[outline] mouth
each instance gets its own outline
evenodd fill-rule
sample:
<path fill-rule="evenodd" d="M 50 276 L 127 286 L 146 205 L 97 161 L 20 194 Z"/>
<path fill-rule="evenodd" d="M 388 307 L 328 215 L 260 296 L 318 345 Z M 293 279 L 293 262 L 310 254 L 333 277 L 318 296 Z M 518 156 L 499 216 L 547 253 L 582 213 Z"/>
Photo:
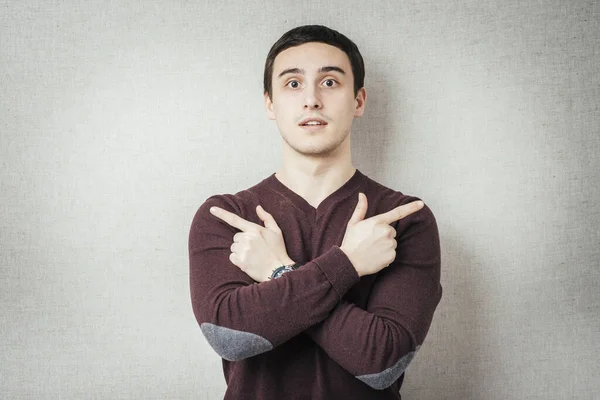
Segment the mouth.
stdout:
<path fill-rule="evenodd" d="M 327 127 L 327 122 L 319 118 L 305 118 L 299 125 L 301 128 L 311 130 L 323 129 L 326 125 Z"/>

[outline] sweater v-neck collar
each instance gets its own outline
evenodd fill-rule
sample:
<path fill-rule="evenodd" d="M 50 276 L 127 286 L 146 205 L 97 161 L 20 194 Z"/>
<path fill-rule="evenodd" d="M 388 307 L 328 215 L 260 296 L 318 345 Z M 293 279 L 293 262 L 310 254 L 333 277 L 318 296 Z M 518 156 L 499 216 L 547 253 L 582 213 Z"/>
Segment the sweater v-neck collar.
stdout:
<path fill-rule="evenodd" d="M 317 218 L 320 211 L 328 209 L 328 206 L 334 204 L 350 195 L 358 189 L 363 181 L 364 175 L 357 168 L 350 179 L 324 199 L 321 202 L 316 209 L 301 196 L 292 190 L 284 184 L 276 177 L 276 173 L 274 173 L 267 178 L 266 181 L 268 187 L 286 198 L 300 210 L 310 217 Z"/>

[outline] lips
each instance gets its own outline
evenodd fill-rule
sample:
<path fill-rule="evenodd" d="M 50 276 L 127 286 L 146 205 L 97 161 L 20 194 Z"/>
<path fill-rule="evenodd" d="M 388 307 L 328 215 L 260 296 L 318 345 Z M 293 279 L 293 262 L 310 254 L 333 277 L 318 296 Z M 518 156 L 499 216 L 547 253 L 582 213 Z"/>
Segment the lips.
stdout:
<path fill-rule="evenodd" d="M 328 125 L 326 121 L 320 118 L 314 117 L 306 117 L 306 118 L 302 120 L 299 124 L 301 126 L 321 126 Z M 309 122 L 313 122 L 309 124 L 308 125 Z"/>

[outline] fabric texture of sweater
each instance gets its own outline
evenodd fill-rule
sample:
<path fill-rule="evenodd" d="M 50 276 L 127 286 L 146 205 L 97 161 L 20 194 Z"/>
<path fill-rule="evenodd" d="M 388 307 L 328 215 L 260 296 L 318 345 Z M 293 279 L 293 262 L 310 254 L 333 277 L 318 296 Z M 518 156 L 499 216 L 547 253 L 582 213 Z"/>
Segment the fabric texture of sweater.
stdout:
<path fill-rule="evenodd" d="M 396 231 L 396 258 L 389 266 L 376 274 L 359 277 L 347 256 L 340 248 L 348 222 L 358 202 L 358 193 L 363 192 L 369 202 L 365 219 L 418 199 L 386 187 L 369 178 L 357 169 L 353 176 L 315 208 L 272 175 L 250 188 L 237 193 L 211 196 L 200 206 L 193 219 L 189 237 L 190 279 L 192 308 L 204 337 L 221 358 L 227 387 L 225 399 L 279 400 L 284 399 L 398 399 L 406 368 L 424 341 L 442 294 L 440 279 L 440 247 L 437 223 L 428 206 L 392 224 Z M 233 235 L 240 231 L 211 214 L 210 207 L 218 206 L 256 224 L 264 226 L 255 211 L 258 204 L 272 215 L 281 229 L 290 258 L 302 264 L 300 268 L 273 280 L 257 283 L 229 260 Z"/>

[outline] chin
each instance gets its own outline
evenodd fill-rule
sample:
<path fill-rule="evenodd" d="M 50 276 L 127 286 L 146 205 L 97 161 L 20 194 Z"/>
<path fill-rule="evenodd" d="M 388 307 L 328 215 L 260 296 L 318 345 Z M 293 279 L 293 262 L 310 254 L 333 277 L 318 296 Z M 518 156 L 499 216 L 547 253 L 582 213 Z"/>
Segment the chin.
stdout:
<path fill-rule="evenodd" d="M 288 146 L 298 153 L 309 156 L 327 155 L 333 152 L 340 147 L 348 135 L 344 135 L 343 137 L 335 137 L 329 132 L 323 132 L 320 134 L 310 134 L 310 132 L 303 131 L 299 134 L 295 132 L 291 135 L 282 135 L 283 140 L 287 143 Z"/>
<path fill-rule="evenodd" d="M 304 143 L 305 144 L 294 144 L 290 145 L 296 152 L 306 156 L 325 156 L 329 155 L 334 152 L 339 148 L 340 144 L 338 143 L 313 143 L 308 145 Z"/>

